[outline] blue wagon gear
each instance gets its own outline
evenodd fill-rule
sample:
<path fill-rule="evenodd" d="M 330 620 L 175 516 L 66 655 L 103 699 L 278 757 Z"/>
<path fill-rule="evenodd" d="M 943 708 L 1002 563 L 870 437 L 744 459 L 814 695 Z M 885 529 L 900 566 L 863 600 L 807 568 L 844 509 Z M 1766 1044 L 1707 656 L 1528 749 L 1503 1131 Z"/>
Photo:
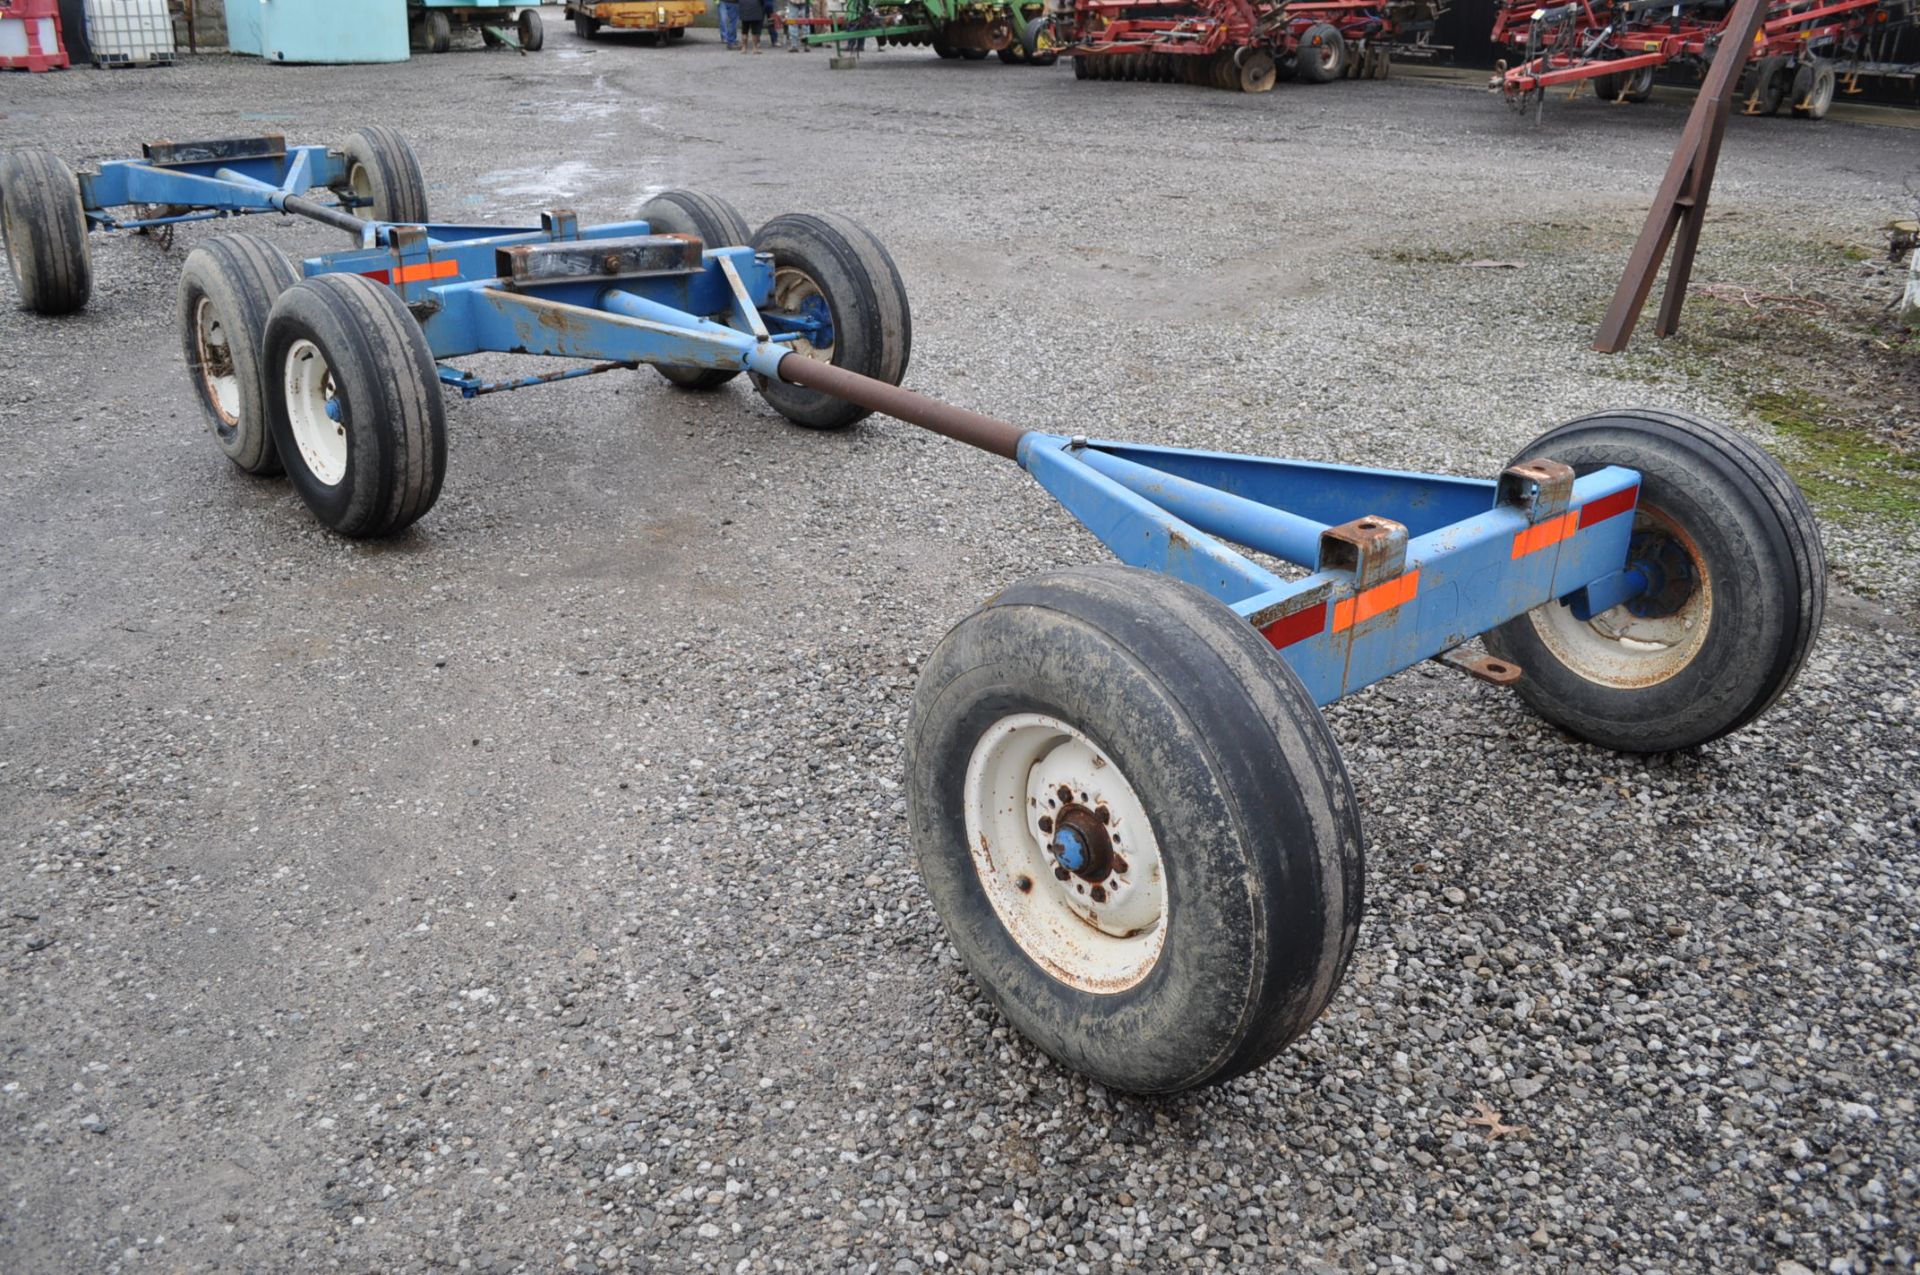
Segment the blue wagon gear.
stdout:
<path fill-rule="evenodd" d="M 921 876 L 960 956 L 1009 1019 L 1046 1053 L 1108 1085 L 1156 1093 L 1220 1082 L 1264 1064 L 1313 1023 L 1338 988 L 1360 927 L 1363 872 L 1359 808 L 1319 708 L 1430 658 L 1513 688 L 1543 717 L 1578 738 L 1629 752 L 1693 748 L 1747 725 L 1775 702 L 1805 662 L 1821 623 L 1827 581 L 1816 528 L 1803 496 L 1768 454 L 1728 427 L 1673 411 L 1603 411 L 1547 432 L 1493 478 L 1475 479 L 1162 447 L 1032 431 L 900 388 L 911 354 L 911 313 L 898 271 L 877 238 L 843 216 L 789 213 L 753 230 L 724 199 L 684 189 L 654 196 L 633 221 L 589 228 L 561 209 L 530 228 L 433 223 L 414 154 L 392 130 L 363 129 L 338 149 L 286 146 L 277 138 L 167 145 L 79 178 L 44 150 L 0 159 L 0 222 L 23 303 L 46 314 L 79 310 L 91 286 L 86 233 L 264 211 L 289 212 L 348 231 L 356 246 L 294 264 L 262 237 L 227 235 L 190 253 L 178 288 L 184 359 L 223 452 L 248 473 L 281 472 L 323 524 L 347 536 L 391 536 L 426 514 L 437 497 L 448 454 L 442 386 L 472 397 L 650 364 L 675 387 L 711 391 L 744 372 L 775 410 L 804 428 L 840 430 L 877 411 L 1018 462 L 1123 564 L 1058 572 L 1013 584 L 952 629 L 923 668 L 908 723 L 908 823 Z M 484 351 L 574 359 L 576 367 L 491 382 L 453 362 Z"/>

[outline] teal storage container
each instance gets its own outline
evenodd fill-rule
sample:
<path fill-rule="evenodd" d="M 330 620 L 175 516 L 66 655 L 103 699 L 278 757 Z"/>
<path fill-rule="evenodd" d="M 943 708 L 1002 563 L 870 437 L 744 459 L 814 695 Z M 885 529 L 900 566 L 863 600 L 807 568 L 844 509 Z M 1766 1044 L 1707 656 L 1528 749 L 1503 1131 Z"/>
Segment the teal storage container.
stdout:
<path fill-rule="evenodd" d="M 271 62 L 326 64 L 403 62 L 410 58 L 406 0 L 228 0 L 229 47 L 235 52 L 254 53 Z"/>
<path fill-rule="evenodd" d="M 231 52 L 256 56 L 262 55 L 262 12 L 265 6 L 262 0 L 229 0 L 225 12 L 228 48 Z"/>

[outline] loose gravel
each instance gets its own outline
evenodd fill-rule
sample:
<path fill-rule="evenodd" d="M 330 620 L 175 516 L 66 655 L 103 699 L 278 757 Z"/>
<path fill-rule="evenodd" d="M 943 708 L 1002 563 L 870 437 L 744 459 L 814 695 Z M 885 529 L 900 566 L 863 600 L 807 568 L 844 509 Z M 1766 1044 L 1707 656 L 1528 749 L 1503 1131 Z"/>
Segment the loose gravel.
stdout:
<path fill-rule="evenodd" d="M 1794 689 L 1759 725 L 1685 757 L 1617 757 L 1560 736 L 1506 694 L 1429 665 L 1332 708 L 1371 837 L 1368 916 L 1348 981 L 1323 1021 L 1276 1064 L 1217 1090 L 1148 1102 L 1067 1075 L 1012 1033 L 961 971 L 915 881 L 902 811 L 900 731 L 918 664 L 950 623 L 1016 577 L 1105 555 L 1014 467 L 885 420 L 824 437 L 784 427 L 745 386 L 687 397 L 646 372 L 452 404 L 446 494 L 416 531 L 383 545 L 322 534 L 283 485 L 239 476 L 208 441 L 180 367 L 171 291 L 195 226 L 169 251 L 131 238 L 96 243 L 97 301 L 70 320 L 1 312 L 0 805 L 0 1265 L 11 1271 L 1465 1271 L 1865 1273 L 1913 1268 L 1920 1197 L 1915 919 L 1920 901 L 1920 611 L 1912 521 L 1851 515 L 1822 524 L 1839 588 L 1820 647 Z M 1585 349 L 1683 112 L 1558 103 L 1535 131 L 1484 97 L 1409 77 L 1241 96 L 891 53 L 830 73 L 821 56 L 723 54 L 707 31 L 669 49 L 581 43 L 554 20 L 539 56 L 465 52 L 394 67 L 292 68 L 207 56 L 167 71 L 0 77 L 4 131 L 84 161 L 136 152 L 139 141 L 275 130 L 305 141 L 390 122 L 414 137 L 443 217 L 527 218 L 556 203 L 603 220 L 677 184 L 722 192 L 757 222 L 792 208 L 849 212 L 891 244 L 915 303 L 914 387 L 1051 430 L 1488 475 L 1537 431 L 1602 404 L 1671 404 L 1739 421 L 1791 457 L 1805 446 L 1750 415 L 1751 394 L 1813 375 L 1840 412 L 1864 362 L 1802 362 L 1762 325 L 1715 349 L 1689 335 L 1612 361 Z M 1875 237 L 1917 167 L 1910 130 L 1735 119 L 1697 278 L 1759 285 L 1789 269 L 1872 299 Z M 278 218 L 248 226 L 302 252 L 336 241 Z M 1911 400 L 1881 412 L 1901 438 Z"/>

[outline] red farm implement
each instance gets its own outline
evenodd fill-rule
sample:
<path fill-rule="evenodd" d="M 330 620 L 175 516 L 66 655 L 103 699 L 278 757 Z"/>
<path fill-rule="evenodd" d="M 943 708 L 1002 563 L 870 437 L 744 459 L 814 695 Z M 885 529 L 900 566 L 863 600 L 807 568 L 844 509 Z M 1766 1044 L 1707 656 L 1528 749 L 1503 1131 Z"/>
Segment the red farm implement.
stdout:
<path fill-rule="evenodd" d="M 1650 97 L 1656 71 L 1671 64 L 1701 74 L 1723 36 L 1734 7 L 1729 0 L 1577 0 L 1552 6 L 1509 0 L 1496 14 L 1492 39 L 1512 51 L 1512 61 L 1500 63 L 1491 84 L 1515 109 L 1540 111 L 1548 87 L 1591 82 L 1598 97 L 1617 102 L 1640 102 Z M 1915 0 L 1771 0 L 1757 35 L 1738 100 L 1744 114 L 1772 114 L 1788 107 L 1797 118 L 1824 118 L 1837 92 L 1858 93 L 1861 76 L 1917 77 L 1920 64 L 1902 65 L 1892 59 L 1898 34 L 1914 21 Z"/>
<path fill-rule="evenodd" d="M 1393 48 L 1423 44 L 1444 4 L 1436 0 L 1297 0 L 1291 3 L 1262 0 L 1077 0 L 1057 18 L 1063 25 L 1062 42 L 1073 57 L 1076 79 L 1191 83 L 1250 93 L 1269 91 L 1278 79 L 1297 77 L 1317 84 L 1341 78 L 1386 78 Z"/>

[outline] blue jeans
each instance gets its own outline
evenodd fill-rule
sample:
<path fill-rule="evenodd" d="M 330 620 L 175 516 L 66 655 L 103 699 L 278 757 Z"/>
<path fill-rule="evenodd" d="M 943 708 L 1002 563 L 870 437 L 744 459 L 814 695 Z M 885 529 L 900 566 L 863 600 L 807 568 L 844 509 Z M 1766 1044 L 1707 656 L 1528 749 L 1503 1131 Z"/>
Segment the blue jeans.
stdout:
<path fill-rule="evenodd" d="M 798 25 L 798 20 L 807 18 L 810 12 L 806 4 L 788 3 L 785 7 L 785 28 L 787 36 L 787 44 L 789 48 L 802 48 L 801 40 L 807 32 L 808 28 Z"/>
<path fill-rule="evenodd" d="M 736 0 L 721 0 L 718 7 L 719 15 L 719 30 L 725 45 L 732 46 L 738 43 L 739 35 L 739 6 Z"/>

